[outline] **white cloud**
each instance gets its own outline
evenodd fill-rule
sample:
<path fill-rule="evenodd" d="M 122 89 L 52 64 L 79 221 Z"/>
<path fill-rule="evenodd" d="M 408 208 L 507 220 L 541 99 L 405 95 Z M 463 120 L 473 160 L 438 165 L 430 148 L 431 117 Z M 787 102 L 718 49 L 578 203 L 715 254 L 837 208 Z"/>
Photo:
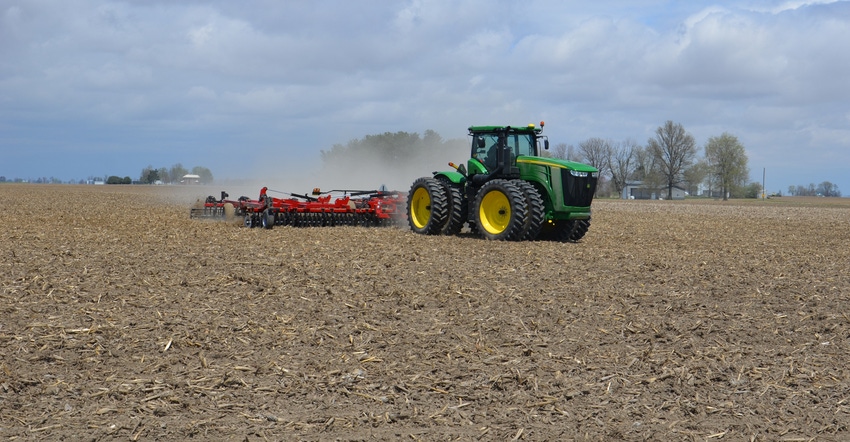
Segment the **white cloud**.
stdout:
<path fill-rule="evenodd" d="M 824 5 L 834 3 L 842 0 L 816 0 L 812 1 L 808 0 L 795 0 L 791 1 L 786 1 L 776 6 L 766 8 L 761 6 L 756 6 L 755 10 L 777 14 L 787 11 L 797 10 L 804 7 L 815 5 Z"/>
<path fill-rule="evenodd" d="M 64 2 L 10 0 L 0 7 L 0 116 L 19 141 L 48 142 L 27 128 L 47 125 L 44 115 L 71 127 L 83 117 L 87 125 L 121 129 L 113 137 L 126 138 L 125 148 L 141 155 L 152 142 L 133 130 L 143 126 L 159 137 L 191 140 L 213 132 L 223 151 L 249 133 L 259 145 L 276 145 L 284 138 L 300 156 L 317 155 L 317 150 L 374 132 L 435 129 L 445 137 L 464 136 L 468 124 L 546 122 L 552 141 L 575 143 L 589 136 L 645 140 L 653 129 L 670 118 L 703 137 L 727 130 L 750 142 L 751 157 L 768 162 L 804 146 L 814 152 L 850 152 L 847 133 L 850 64 L 845 47 L 850 35 L 850 2 L 759 2 L 755 7 L 744 3 L 664 2 L 656 0 L 586 2 L 572 5 L 553 0 L 460 2 L 415 0 L 393 3 L 319 0 L 312 2 L 250 1 L 246 4 L 223 1 L 204 2 L 71 0 Z M 209 143 L 184 144 L 185 155 L 209 156 Z M 83 141 L 66 143 L 70 149 L 89 140 L 90 132 L 75 134 Z M 0 150 L 12 148 L 0 136 Z M 323 128 L 317 132 L 304 130 L 305 125 Z M 244 155 L 263 155 L 259 148 Z M 819 167 L 814 154 L 810 169 Z"/>
<path fill-rule="evenodd" d="M 192 86 L 187 92 L 187 97 L 206 101 L 210 101 L 218 99 L 218 94 L 213 90 L 209 88 L 202 86 Z"/>
<path fill-rule="evenodd" d="M 188 36 L 193 45 L 198 46 L 202 46 L 206 44 L 210 39 L 211 35 L 214 31 L 214 24 L 209 23 L 199 27 L 190 29 L 188 32 Z"/>

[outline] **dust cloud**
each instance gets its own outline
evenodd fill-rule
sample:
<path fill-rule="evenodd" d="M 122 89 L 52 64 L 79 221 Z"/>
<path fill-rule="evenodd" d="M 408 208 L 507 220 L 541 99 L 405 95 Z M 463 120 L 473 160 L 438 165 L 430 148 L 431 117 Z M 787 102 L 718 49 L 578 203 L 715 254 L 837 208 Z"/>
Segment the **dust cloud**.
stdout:
<path fill-rule="evenodd" d="M 442 171 L 453 170 L 447 163 L 452 162 L 456 164 L 465 163 L 469 154 L 467 146 L 455 144 L 446 144 L 443 148 L 427 149 L 414 152 L 404 159 L 385 158 L 372 155 L 347 155 L 345 161 L 322 165 L 313 178 L 321 184 L 322 188 L 335 189 L 359 189 L 366 190 L 377 189 L 384 185 L 389 190 L 408 192 L 413 181 L 422 176 L 432 176 L 433 171 Z"/>
<path fill-rule="evenodd" d="M 219 199 L 222 191 L 226 192 L 231 200 L 242 196 L 257 199 L 261 188 L 266 187 L 270 196 L 282 198 L 294 194 L 299 195 L 310 194 L 316 187 L 325 192 L 336 190 L 378 190 L 382 188 L 391 191 L 407 192 L 414 180 L 423 176 L 431 176 L 434 171 L 452 170 L 448 163 L 453 162 L 457 164 L 465 163 L 469 155 L 467 140 L 457 139 L 433 145 L 400 148 L 395 157 L 378 155 L 375 151 L 345 152 L 344 156 L 333 161 L 323 161 L 317 150 L 312 160 L 298 158 L 267 150 L 257 159 L 232 166 L 228 173 L 232 178 L 216 178 L 214 183 L 206 185 L 182 186 L 171 186 L 167 193 L 189 205 L 210 196 Z"/>

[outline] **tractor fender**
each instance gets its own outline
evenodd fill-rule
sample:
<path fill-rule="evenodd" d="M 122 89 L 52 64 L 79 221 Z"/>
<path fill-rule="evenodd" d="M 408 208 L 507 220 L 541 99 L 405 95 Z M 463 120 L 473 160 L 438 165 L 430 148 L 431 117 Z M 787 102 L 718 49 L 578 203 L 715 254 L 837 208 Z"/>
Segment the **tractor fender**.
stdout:
<path fill-rule="evenodd" d="M 434 177 L 436 178 L 440 177 L 444 177 L 453 183 L 463 185 L 466 181 L 466 177 L 460 173 L 455 171 L 442 171 L 438 172 L 434 172 Z"/>

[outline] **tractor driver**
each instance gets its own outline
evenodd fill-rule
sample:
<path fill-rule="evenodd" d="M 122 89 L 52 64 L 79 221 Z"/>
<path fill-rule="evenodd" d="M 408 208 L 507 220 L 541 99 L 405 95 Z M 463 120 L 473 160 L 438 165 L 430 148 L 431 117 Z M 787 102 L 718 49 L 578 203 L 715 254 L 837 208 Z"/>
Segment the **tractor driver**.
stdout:
<path fill-rule="evenodd" d="M 488 170 L 494 170 L 498 163 L 498 153 L 499 139 L 493 136 L 487 135 L 489 136 L 477 136 L 476 143 L 477 148 L 475 151 L 474 158 L 478 159 Z M 491 142 L 490 146 L 486 147 Z"/>
<path fill-rule="evenodd" d="M 500 135 L 498 138 L 494 138 L 492 144 L 487 151 L 487 154 L 484 161 L 485 166 L 491 171 L 495 170 L 498 164 L 499 146 L 504 143 L 504 137 Z"/>

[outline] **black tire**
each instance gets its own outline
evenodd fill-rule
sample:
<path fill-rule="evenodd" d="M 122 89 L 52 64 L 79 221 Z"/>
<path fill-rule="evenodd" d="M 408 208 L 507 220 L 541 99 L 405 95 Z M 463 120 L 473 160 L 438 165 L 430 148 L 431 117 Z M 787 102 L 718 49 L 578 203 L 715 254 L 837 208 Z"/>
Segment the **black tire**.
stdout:
<path fill-rule="evenodd" d="M 540 238 L 551 241 L 567 242 L 572 231 L 573 223 L 569 220 L 551 220 L 546 222 L 541 230 Z"/>
<path fill-rule="evenodd" d="M 478 232 L 488 240 L 520 240 L 527 215 L 527 207 L 526 198 L 522 191 L 510 181 L 501 179 L 496 179 L 485 183 L 477 193 L 474 206 L 475 210 L 474 217 Z"/>
<path fill-rule="evenodd" d="M 273 229 L 275 222 L 275 215 L 272 210 L 267 208 L 261 215 L 261 219 L 262 227 L 266 229 Z"/>
<path fill-rule="evenodd" d="M 408 224 L 415 233 L 430 235 L 440 234 L 448 219 L 448 199 L 442 184 L 434 178 L 425 177 L 415 180 L 411 187 L 407 200 L 407 206 Z"/>
<path fill-rule="evenodd" d="M 447 235 L 458 235 L 463 228 L 467 220 L 468 214 L 468 204 L 464 197 L 464 193 L 461 186 L 453 183 L 444 177 L 441 177 L 437 180 L 442 184 L 447 197 L 448 207 L 447 219 L 445 224 L 441 230 L 441 233 Z"/>
<path fill-rule="evenodd" d="M 537 239 L 544 221 L 545 215 L 545 207 L 541 195 L 534 185 L 529 182 L 517 180 L 513 183 L 522 191 L 525 196 L 528 209 L 521 236 L 521 240 L 527 240 L 532 241 Z"/>
<path fill-rule="evenodd" d="M 581 240 L 585 235 L 588 231 L 590 226 L 590 218 L 583 220 L 574 220 L 574 224 L 571 233 L 569 237 L 569 241 L 573 242 L 577 242 Z"/>
<path fill-rule="evenodd" d="M 589 229 L 590 225 L 590 219 L 584 220 L 555 220 L 545 225 L 541 236 L 553 241 L 566 242 L 577 242 L 582 239 Z"/>

